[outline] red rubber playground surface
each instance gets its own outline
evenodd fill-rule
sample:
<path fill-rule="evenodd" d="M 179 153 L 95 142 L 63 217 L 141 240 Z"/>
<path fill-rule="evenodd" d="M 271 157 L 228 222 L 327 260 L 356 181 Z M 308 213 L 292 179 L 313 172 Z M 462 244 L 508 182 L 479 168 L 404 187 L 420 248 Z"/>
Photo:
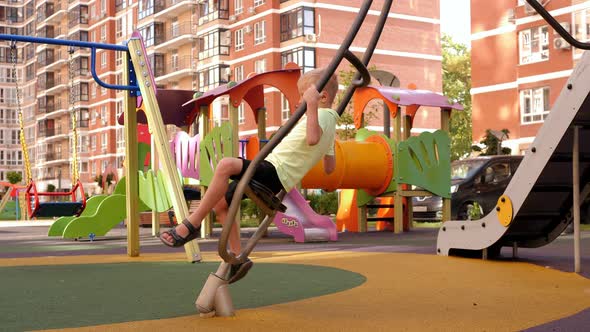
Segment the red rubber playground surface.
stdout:
<path fill-rule="evenodd" d="M 184 251 L 165 247 L 149 235 L 150 229 L 142 229 L 141 258 L 130 258 L 125 255 L 125 228 L 115 228 L 106 238 L 91 242 L 72 242 L 46 237 L 47 227 L 0 227 L 0 278 L 4 287 L 0 325 L 9 330 L 35 330 L 152 331 L 156 330 L 265 331 L 285 330 L 322 331 L 426 331 L 585 331 L 590 323 L 590 283 L 587 275 L 573 274 L 572 235 L 563 235 L 547 247 L 534 250 L 520 249 L 518 259 L 509 258 L 510 251 L 503 251 L 504 257 L 498 261 L 435 256 L 436 229 L 416 229 L 408 233 L 395 235 L 390 233 L 340 234 L 340 241 L 333 243 L 295 244 L 289 239 L 273 233 L 261 242 L 251 257 L 255 264 L 249 275 L 231 287 L 236 317 L 203 319 L 194 311 L 193 302 L 207 274 L 217 266 L 216 239 L 200 241 L 206 264 L 184 264 Z M 590 233 L 583 233 L 583 258 L 590 254 Z M 584 258 L 582 267 L 590 270 L 590 261 Z"/>

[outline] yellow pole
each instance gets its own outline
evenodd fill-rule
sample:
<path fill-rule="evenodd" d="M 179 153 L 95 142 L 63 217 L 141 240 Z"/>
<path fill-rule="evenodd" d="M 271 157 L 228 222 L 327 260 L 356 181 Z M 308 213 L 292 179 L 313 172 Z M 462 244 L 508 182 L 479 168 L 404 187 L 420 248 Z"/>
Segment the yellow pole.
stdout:
<path fill-rule="evenodd" d="M 178 174 L 177 169 L 172 156 L 165 128 L 157 101 L 149 67 L 149 62 L 140 38 L 131 38 L 128 43 L 129 52 L 136 75 L 137 82 L 140 89 L 144 105 L 144 111 L 146 115 L 151 133 L 154 137 L 155 143 L 155 150 L 159 157 L 162 163 L 162 172 L 173 206 L 177 220 L 183 220 L 187 218 L 189 214 L 182 190 L 182 186 Z M 185 246 L 188 262 L 196 262 L 201 260 L 200 250 L 196 241 L 190 241 Z"/>
<path fill-rule="evenodd" d="M 402 184 L 398 182 L 394 198 L 394 208 L 395 206 L 394 215 L 394 233 L 399 233 L 403 232 L 403 198 L 401 192 L 403 191 Z M 400 144 L 402 137 L 401 133 L 402 125 L 402 117 L 401 107 L 398 106 L 398 110 L 394 119 L 394 136 L 396 144 Z M 398 159 L 398 154 L 393 157 Z"/>
<path fill-rule="evenodd" d="M 450 127 L 451 109 L 441 109 L 441 130 L 445 131 L 450 134 Z M 443 198 L 443 204 L 442 213 L 443 211 L 442 220 L 444 222 L 450 220 L 451 216 L 451 199 L 447 198 Z"/>
<path fill-rule="evenodd" d="M 203 141 L 204 137 L 208 135 L 211 131 L 209 111 L 209 106 L 201 106 L 200 110 L 199 133 L 201 141 Z M 212 234 L 213 222 L 212 211 L 206 215 L 206 216 L 202 223 L 201 232 L 201 237 L 204 238 L 208 237 Z M 206 194 L 207 188 L 206 186 L 201 186 L 201 199 Z"/>
<path fill-rule="evenodd" d="M 138 198 L 139 194 L 138 173 L 138 152 L 137 129 L 136 102 L 136 97 L 130 95 L 129 91 L 124 91 L 124 128 L 126 161 L 125 162 L 126 194 L 127 234 L 127 253 L 129 257 L 139 257 L 139 205 Z M 123 61 L 123 82 L 129 82 L 129 54 L 125 53 Z"/>
<path fill-rule="evenodd" d="M 8 188 L 4 196 L 0 202 L 0 211 L 1 213 L 4 209 L 6 205 L 10 198 L 13 188 L 14 187 L 8 187 Z"/>

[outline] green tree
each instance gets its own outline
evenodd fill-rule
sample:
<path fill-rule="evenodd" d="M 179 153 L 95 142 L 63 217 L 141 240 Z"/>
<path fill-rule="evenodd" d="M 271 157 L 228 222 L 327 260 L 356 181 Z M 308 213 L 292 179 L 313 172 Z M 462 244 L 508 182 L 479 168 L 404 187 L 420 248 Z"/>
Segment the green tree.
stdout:
<path fill-rule="evenodd" d="M 6 176 L 8 180 L 11 184 L 16 184 L 21 182 L 22 180 L 22 174 L 19 172 L 13 171 L 9 171 L 11 172 L 7 172 Z"/>
<path fill-rule="evenodd" d="M 466 156 L 471 150 L 472 142 L 472 108 L 470 91 L 471 87 L 471 71 L 470 52 L 466 45 L 454 42 L 449 35 L 443 34 L 442 41 L 442 50 L 443 60 L 442 64 L 443 74 L 443 94 L 453 101 L 463 105 L 464 110 L 452 112 L 450 124 L 451 150 L 451 160 L 456 160 Z"/>
<path fill-rule="evenodd" d="M 502 140 L 497 136 L 500 136 L 505 139 L 509 138 L 509 129 L 503 129 L 495 134 L 491 129 L 487 129 L 484 138 L 479 143 L 485 146 L 482 150 L 480 147 L 474 146 L 472 150 L 481 151 L 481 155 L 496 155 L 503 154 L 501 155 L 511 154 L 511 149 L 507 147 L 501 147 Z"/>
<path fill-rule="evenodd" d="M 347 105 L 338 122 L 339 128 L 337 132 L 339 139 L 344 140 L 354 139 L 358 130 L 354 127 L 353 106 L 353 99 Z M 338 73 L 338 78 L 339 84 L 347 88 L 351 83 L 357 72 L 356 68 L 351 64 L 349 70 L 343 70 Z M 375 117 L 375 113 L 374 115 L 375 108 L 374 108 L 364 113 L 365 122 L 368 122 Z M 335 99 L 334 107 L 340 104 L 344 96 L 344 90 L 340 90 Z M 369 69 L 374 70 L 374 66 Z"/>

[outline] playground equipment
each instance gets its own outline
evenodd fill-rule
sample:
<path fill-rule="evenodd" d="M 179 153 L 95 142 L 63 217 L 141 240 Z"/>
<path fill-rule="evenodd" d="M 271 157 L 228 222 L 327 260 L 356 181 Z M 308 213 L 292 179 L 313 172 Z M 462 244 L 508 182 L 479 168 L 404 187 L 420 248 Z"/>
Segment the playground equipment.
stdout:
<path fill-rule="evenodd" d="M 499 254 L 500 249 L 505 246 L 513 248 L 513 255 L 517 254 L 518 247 L 533 248 L 545 245 L 556 239 L 573 219 L 574 225 L 574 249 L 575 271 L 580 272 L 579 230 L 580 214 L 580 188 L 584 196 L 590 192 L 590 164 L 583 162 L 590 153 L 590 145 L 582 143 L 588 141 L 590 134 L 587 124 L 590 117 L 590 89 L 587 83 L 590 78 L 590 52 L 585 52 L 564 87 L 504 193 L 499 199 L 496 209 L 481 219 L 474 221 L 449 221 L 444 223 L 438 234 L 437 251 L 439 255 L 447 255 L 466 250 L 481 252 L 484 258 Z M 586 50 L 590 49 L 590 43 L 582 43 L 573 38 L 537 1 L 527 0 L 530 5 L 567 41 L 575 47 Z"/>
<path fill-rule="evenodd" d="M 350 178 L 352 183 L 343 182 L 331 185 L 330 189 L 362 189 L 355 193 L 343 191 L 337 218 L 337 226 L 339 231 L 363 232 L 367 230 L 367 220 L 381 221 L 378 229 L 385 229 L 388 225 L 382 221 L 393 222 L 393 230 L 397 233 L 409 229 L 411 217 L 411 197 L 436 195 L 444 198 L 443 219 L 448 220 L 450 215 L 450 141 L 448 133 L 450 114 L 452 110 L 462 110 L 461 105 L 449 102 L 444 96 L 430 91 L 380 86 L 367 86 L 356 90 L 354 96 L 354 122 L 356 128 L 360 128 L 355 141 L 340 145 L 342 149 L 341 158 L 337 163 L 348 175 L 343 176 L 336 172 L 328 178 Z M 394 137 L 391 139 L 363 128 L 363 113 L 368 104 L 375 99 L 381 100 L 394 119 Z M 413 120 L 420 107 L 432 107 L 439 108 L 441 112 L 441 129 L 433 133 L 424 132 L 417 136 L 410 137 Z M 377 218 L 367 219 L 367 209 L 369 205 L 379 208 Z M 309 175 L 304 178 L 303 184 L 306 188 Z M 320 177 L 319 170 L 314 168 L 316 178 Z M 411 190 L 411 186 L 419 187 L 419 190 Z M 379 197 L 379 203 L 370 203 Z M 350 157 L 358 155 L 363 156 L 359 158 Z"/>
<path fill-rule="evenodd" d="M 306 111 L 306 104 L 302 103 L 286 124 L 281 128 L 256 156 L 239 182 L 227 215 L 228 222 L 224 224 L 218 251 L 223 260 L 216 273 L 211 275 L 205 284 L 196 301 L 196 306 L 201 315 L 205 317 L 220 316 L 230 316 L 234 314 L 231 298 L 227 289 L 227 285 L 238 280 L 243 277 L 252 263 L 248 260 L 248 256 L 264 233 L 278 211 L 285 212 L 285 207 L 280 202 L 286 194 L 284 191 L 275 196 L 267 193 L 269 190 L 251 180 L 254 173 L 255 168 L 287 134 L 295 125 Z M 383 28 L 392 4 L 391 0 L 384 1 L 381 13 L 363 59 L 359 59 L 348 50 L 361 26 L 370 8 L 372 1 L 367 0 L 362 5 L 357 16 L 336 55 L 327 67 L 326 72 L 316 85 L 319 92 L 323 89 L 330 77 L 344 58 L 353 64 L 359 72 L 352 84 L 345 93 L 343 100 L 337 110 L 338 114 L 342 114 L 356 87 L 365 86 L 370 83 L 370 75 L 366 67 L 375 48 Z M 230 231 L 234 226 L 235 219 L 239 207 L 240 199 L 244 193 L 250 198 L 262 209 L 266 216 L 257 230 L 240 253 L 236 255 L 228 250 L 227 245 Z M 238 269 L 232 273 L 232 265 Z M 239 100 L 232 100 L 237 106 Z"/>
<path fill-rule="evenodd" d="M 139 256 L 139 229 L 138 224 L 139 214 L 138 199 L 136 194 L 138 189 L 138 175 L 136 171 L 138 163 L 137 157 L 137 132 L 136 99 L 140 94 L 144 104 L 146 117 L 154 137 L 154 147 L 161 159 L 164 179 L 177 217 L 182 220 L 188 216 L 188 209 L 184 201 L 179 177 L 170 152 L 169 144 L 155 95 L 155 85 L 145 48 L 141 39 L 141 35 L 136 30 L 126 45 L 105 44 L 89 42 L 14 35 L 0 34 L 0 40 L 15 42 L 26 42 L 86 48 L 91 49 L 91 60 L 90 71 L 96 83 L 107 89 L 125 90 L 124 101 L 126 154 L 126 200 L 127 220 L 129 225 L 127 240 L 129 256 Z M 96 73 L 96 49 L 123 52 L 123 82 L 128 85 L 114 85 L 103 82 Z M 201 260 L 199 249 L 195 240 L 184 245 L 188 261 L 197 261 Z M 19 118 L 21 125 L 21 145 L 24 140 L 22 120 L 22 113 L 19 106 Z M 27 179 L 31 179 L 30 168 L 27 167 Z M 25 165 L 29 164 L 28 157 L 25 150 Z M 73 174 L 78 173 L 75 167 Z M 71 119 L 75 121 L 75 114 Z"/>
<path fill-rule="evenodd" d="M 69 70 L 70 92 L 70 102 L 72 126 L 72 149 L 73 153 L 72 160 L 72 189 L 67 192 L 39 192 L 35 183 L 32 177 L 30 160 L 28 154 L 27 143 L 24 134 L 25 132 L 24 127 L 23 114 L 21 106 L 21 96 L 18 82 L 15 78 L 18 119 L 20 127 L 20 132 L 19 137 L 22 150 L 25 167 L 25 182 L 27 185 L 26 195 L 27 209 L 30 218 L 39 217 L 50 217 L 70 215 L 78 215 L 85 209 L 86 199 L 82 184 L 79 179 L 77 151 L 78 151 L 77 116 L 75 109 L 74 84 L 74 63 L 73 56 L 74 50 L 72 46 L 69 50 Z M 16 66 L 17 60 L 16 39 L 12 39 L 10 50 L 12 66 L 12 75 L 16 78 L 17 74 Z M 71 197 L 71 202 L 40 202 L 40 196 L 53 198 L 58 197 Z M 79 190 L 80 200 L 77 197 Z"/>

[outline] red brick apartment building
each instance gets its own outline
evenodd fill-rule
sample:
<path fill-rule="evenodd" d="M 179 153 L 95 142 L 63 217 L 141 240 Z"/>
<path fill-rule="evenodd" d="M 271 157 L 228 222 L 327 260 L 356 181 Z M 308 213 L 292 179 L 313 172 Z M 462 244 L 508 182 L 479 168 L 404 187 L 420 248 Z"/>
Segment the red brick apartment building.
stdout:
<path fill-rule="evenodd" d="M 523 154 L 533 140 L 581 55 L 583 51 L 570 47 L 524 0 L 496 1 L 471 0 L 471 27 L 473 122 L 473 137 L 476 142 L 484 135 L 486 129 L 498 130 L 506 128 L 510 131 L 510 138 L 502 144 L 511 148 L 514 154 Z M 590 1 L 562 0 L 538 0 L 574 37 L 582 41 L 588 41 L 590 34 Z"/>
<path fill-rule="evenodd" d="M 12 0 L 0 3 L 0 33 L 6 33 L 119 44 L 127 40 L 136 28 L 142 33 L 158 86 L 170 89 L 206 91 L 229 81 L 240 81 L 250 73 L 281 69 L 286 62 L 296 62 L 305 70 L 325 66 L 331 59 L 344 37 L 362 2 L 355 0 L 138 0 Z M 93 178 L 109 167 L 120 167 L 125 156 L 122 129 L 114 120 L 122 112 L 123 92 L 104 89 L 97 85 L 89 74 L 90 50 L 76 49 L 70 56 L 67 47 L 20 43 L 18 47 L 17 63 L 19 84 L 23 92 L 22 105 L 33 174 L 41 191 L 50 183 L 64 189 L 70 187 L 71 141 L 70 113 L 73 106 L 78 116 L 81 177 L 87 192 L 93 192 Z M 403 0 L 395 2 L 371 65 L 394 73 L 404 86 L 414 82 L 419 88 L 442 92 L 439 0 Z M 9 73 L 11 66 L 8 45 L 3 43 L 0 47 L 0 180 L 5 179 L 7 171 L 24 169 L 18 138 L 15 80 Z M 121 53 L 97 51 L 97 75 L 106 83 L 121 83 L 122 71 Z M 280 92 L 269 87 L 266 91 L 268 135 L 279 128 L 289 115 Z M 351 50 L 360 54 L 364 51 L 383 2 L 375 0 L 372 9 Z M 239 108 L 240 137 L 254 135 L 256 126 L 251 111 Z M 414 126 L 418 131 L 436 129 L 439 123 L 438 113 L 420 112 Z M 228 118 L 226 100 L 221 99 L 215 103 L 214 116 L 218 123 Z M 74 89 L 70 91 L 69 66 L 74 67 L 73 78 Z M 381 130 L 380 120 L 375 120 L 371 127 Z M 350 69 L 346 63 L 340 69 Z"/>

